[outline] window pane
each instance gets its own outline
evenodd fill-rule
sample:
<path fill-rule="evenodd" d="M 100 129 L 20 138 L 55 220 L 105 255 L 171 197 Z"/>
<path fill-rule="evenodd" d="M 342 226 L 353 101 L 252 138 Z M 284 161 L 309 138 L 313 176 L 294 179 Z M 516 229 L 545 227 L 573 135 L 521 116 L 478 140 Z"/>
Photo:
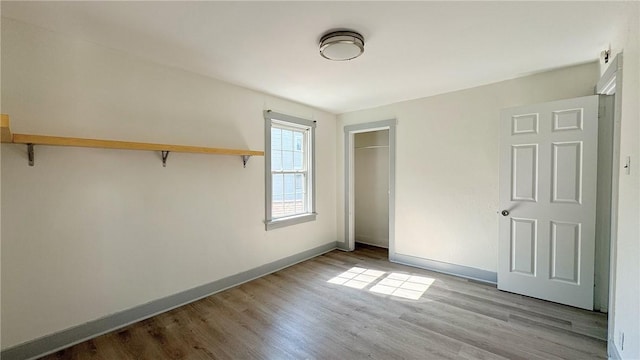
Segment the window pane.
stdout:
<path fill-rule="evenodd" d="M 291 201 L 295 200 L 295 187 L 294 174 L 284 174 L 284 199 L 287 201 Z"/>
<path fill-rule="evenodd" d="M 303 150 L 302 145 L 303 147 L 303 133 L 301 132 L 295 132 L 294 135 L 294 150 L 298 151 L 302 151 Z"/>
<path fill-rule="evenodd" d="M 296 192 L 299 192 L 303 191 L 303 174 L 296 174 L 295 177 L 295 184 Z"/>
<path fill-rule="evenodd" d="M 272 177 L 272 194 L 274 199 L 282 200 L 283 198 L 284 189 L 283 182 L 283 175 L 281 174 L 273 174 Z"/>
<path fill-rule="evenodd" d="M 303 153 L 301 152 L 294 152 L 294 169 L 297 170 L 302 170 L 303 168 Z"/>
<path fill-rule="evenodd" d="M 282 142 L 282 130 L 277 128 L 272 127 L 271 130 L 271 149 L 274 150 L 278 150 L 282 148 L 281 146 Z"/>
<path fill-rule="evenodd" d="M 293 151 L 293 131 L 287 130 L 282 129 L 282 149 L 284 150 Z"/>
<path fill-rule="evenodd" d="M 286 171 L 287 170 L 294 170 L 294 155 L 293 151 L 282 151 L 282 169 Z"/>
<path fill-rule="evenodd" d="M 271 169 L 274 170 L 281 170 L 282 168 L 282 152 L 279 150 L 273 150 L 271 156 Z"/>
<path fill-rule="evenodd" d="M 306 174 L 296 174 L 295 179 L 295 191 L 296 211 L 299 213 L 303 213 L 308 211 L 306 206 L 305 185 Z"/>
<path fill-rule="evenodd" d="M 283 174 L 272 174 L 272 217 L 276 218 L 284 216 L 284 207 L 283 203 L 284 198 L 283 191 L 284 191 L 283 184 Z"/>

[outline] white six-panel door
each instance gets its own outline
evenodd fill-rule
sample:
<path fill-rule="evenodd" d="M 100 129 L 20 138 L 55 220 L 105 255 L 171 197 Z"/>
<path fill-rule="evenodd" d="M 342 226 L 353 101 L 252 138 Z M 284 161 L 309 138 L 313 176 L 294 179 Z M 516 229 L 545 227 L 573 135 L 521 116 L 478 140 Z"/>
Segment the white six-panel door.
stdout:
<path fill-rule="evenodd" d="M 598 95 L 506 109 L 501 112 L 500 186 L 498 288 L 503 290 L 587 309 L 593 310 L 593 291 L 596 203 L 598 110 Z"/>

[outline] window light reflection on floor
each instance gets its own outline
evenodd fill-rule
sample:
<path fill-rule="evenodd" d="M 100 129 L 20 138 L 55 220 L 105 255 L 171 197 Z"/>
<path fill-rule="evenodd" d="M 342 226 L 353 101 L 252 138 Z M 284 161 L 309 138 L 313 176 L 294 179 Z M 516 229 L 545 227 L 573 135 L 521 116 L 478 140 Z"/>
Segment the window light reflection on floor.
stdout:
<path fill-rule="evenodd" d="M 435 280 L 430 278 L 419 276 L 397 273 L 390 273 L 390 274 L 372 286 L 369 291 L 380 294 L 389 295 L 406 299 L 417 300 L 422 296 Z M 374 282 L 387 272 L 358 267 L 354 267 L 327 281 L 330 283 L 358 289 L 363 289 Z"/>
<path fill-rule="evenodd" d="M 390 295 L 414 300 L 418 300 L 431 285 L 434 281 L 434 279 L 425 277 L 396 273 L 392 273 L 379 282 L 369 290 L 372 292 Z"/>
<path fill-rule="evenodd" d="M 333 278 L 328 281 L 330 283 L 347 286 L 358 289 L 362 289 L 386 273 L 382 271 L 367 269 L 358 267 L 354 267 Z"/>

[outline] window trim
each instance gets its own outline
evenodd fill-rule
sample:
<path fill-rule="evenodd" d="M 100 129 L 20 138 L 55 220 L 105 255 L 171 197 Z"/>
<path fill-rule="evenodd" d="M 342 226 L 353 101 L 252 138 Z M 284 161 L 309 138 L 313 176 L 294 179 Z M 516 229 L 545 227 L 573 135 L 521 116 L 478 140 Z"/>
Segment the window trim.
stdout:
<path fill-rule="evenodd" d="M 274 112 L 266 109 L 263 113 L 265 121 L 265 222 L 265 231 L 316 220 L 316 179 L 315 174 L 316 170 L 315 151 L 315 134 L 316 122 L 284 114 Z M 310 192 L 309 198 L 310 206 L 309 212 L 276 219 L 272 219 L 272 182 L 271 159 L 271 127 L 274 122 L 287 125 L 288 123 L 308 128 L 309 130 L 310 163 L 308 167 L 308 174 L 310 185 L 307 190 Z"/>

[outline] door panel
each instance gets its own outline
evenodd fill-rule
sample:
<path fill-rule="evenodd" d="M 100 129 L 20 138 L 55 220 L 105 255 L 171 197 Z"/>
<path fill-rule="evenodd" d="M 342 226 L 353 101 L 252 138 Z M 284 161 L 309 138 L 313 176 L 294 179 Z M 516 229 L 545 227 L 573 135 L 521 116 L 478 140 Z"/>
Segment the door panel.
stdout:
<path fill-rule="evenodd" d="M 555 111 L 553 113 L 553 131 L 578 130 L 582 130 L 583 109 L 569 109 L 571 110 Z"/>
<path fill-rule="evenodd" d="M 580 245 L 581 241 L 580 228 L 580 224 L 572 223 L 563 223 L 551 221 L 551 261 L 550 278 L 555 280 L 566 281 L 575 284 L 579 284 Z"/>
<path fill-rule="evenodd" d="M 535 202 L 537 198 L 538 179 L 537 178 L 537 156 L 538 150 L 536 144 L 520 145 L 512 146 L 512 186 L 512 194 L 511 199 L 515 201 L 531 201 Z"/>
<path fill-rule="evenodd" d="M 564 143 L 552 143 L 552 162 L 552 202 L 559 203 L 567 203 L 580 204 L 582 177 L 582 142 L 566 142 Z"/>
<path fill-rule="evenodd" d="M 593 309 L 593 293 L 597 158 L 598 96 L 590 96 L 502 110 L 501 116 L 500 185 L 500 209 L 509 211 L 499 220 L 499 249 L 498 288 L 504 290 L 588 309 Z"/>
<path fill-rule="evenodd" d="M 530 219 L 519 219 L 511 218 L 511 271 L 523 274 L 535 276 L 536 241 L 537 239 L 536 229 L 537 227 L 536 220 Z"/>
<path fill-rule="evenodd" d="M 512 135 L 534 134 L 538 132 L 538 114 L 523 114 L 525 115 L 512 116 Z"/>

